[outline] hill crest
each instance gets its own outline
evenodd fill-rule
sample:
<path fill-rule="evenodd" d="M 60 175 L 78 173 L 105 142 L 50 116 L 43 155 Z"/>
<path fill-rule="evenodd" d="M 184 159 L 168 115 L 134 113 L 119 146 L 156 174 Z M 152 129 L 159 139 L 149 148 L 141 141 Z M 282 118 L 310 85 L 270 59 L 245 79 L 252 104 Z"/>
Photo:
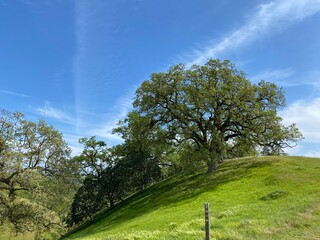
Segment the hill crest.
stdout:
<path fill-rule="evenodd" d="M 148 188 L 145 192 L 135 194 L 114 208 L 98 215 L 94 223 L 70 235 L 65 239 L 102 239 L 107 240 L 120 239 L 204 239 L 204 215 L 203 206 L 206 202 L 210 204 L 211 218 L 211 235 L 213 239 L 312 239 L 320 236 L 320 207 L 320 189 L 317 185 L 320 181 L 320 159 L 300 157 L 248 157 L 237 159 L 227 160 L 221 165 L 216 173 L 209 175 L 205 173 L 205 169 L 201 169 L 186 171 L 167 179 Z"/>

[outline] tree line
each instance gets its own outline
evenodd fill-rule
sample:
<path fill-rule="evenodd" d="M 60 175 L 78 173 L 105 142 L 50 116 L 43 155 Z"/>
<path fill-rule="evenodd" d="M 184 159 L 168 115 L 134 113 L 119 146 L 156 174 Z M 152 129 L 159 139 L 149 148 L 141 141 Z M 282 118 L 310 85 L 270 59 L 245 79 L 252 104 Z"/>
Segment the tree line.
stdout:
<path fill-rule="evenodd" d="M 295 125 L 283 126 L 277 111 L 285 106 L 284 90 L 272 83 L 261 81 L 255 84 L 248 80 L 244 72 L 238 71 L 231 62 L 211 59 L 203 65 L 195 65 L 188 69 L 182 64 L 174 65 L 167 72 L 153 73 L 148 80 L 144 81 L 136 91 L 132 110 L 125 119 L 120 120 L 113 132 L 121 136 L 123 143 L 109 148 L 106 143 L 93 137 L 80 139 L 83 149 L 82 153 L 71 158 L 71 152 L 61 134 L 42 120 L 36 123 L 25 120 L 22 114 L 1 110 L 0 122 L 0 220 L 2 224 L 8 224 L 18 233 L 27 232 L 35 232 L 38 239 L 55 238 L 68 227 L 79 224 L 85 220 L 92 220 L 95 213 L 107 207 L 111 208 L 127 196 L 137 191 L 143 191 L 147 186 L 187 168 L 204 165 L 209 173 L 215 172 L 221 162 L 227 158 L 240 157 L 251 155 L 277 155 L 284 154 L 283 148 L 294 146 L 303 136 Z"/>

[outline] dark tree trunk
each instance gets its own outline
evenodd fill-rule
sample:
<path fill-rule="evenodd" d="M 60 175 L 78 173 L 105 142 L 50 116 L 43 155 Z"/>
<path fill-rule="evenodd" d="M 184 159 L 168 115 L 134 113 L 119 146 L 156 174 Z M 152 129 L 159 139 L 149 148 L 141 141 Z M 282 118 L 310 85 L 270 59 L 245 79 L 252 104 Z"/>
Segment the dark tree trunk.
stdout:
<path fill-rule="evenodd" d="M 109 192 L 107 192 L 107 197 L 109 201 L 110 205 L 110 208 L 113 208 L 114 207 L 114 203 L 113 194 Z"/>
<path fill-rule="evenodd" d="M 208 163 L 208 166 L 207 173 L 210 174 L 215 172 L 217 168 L 218 164 L 215 162 L 211 162 L 213 163 Z"/>

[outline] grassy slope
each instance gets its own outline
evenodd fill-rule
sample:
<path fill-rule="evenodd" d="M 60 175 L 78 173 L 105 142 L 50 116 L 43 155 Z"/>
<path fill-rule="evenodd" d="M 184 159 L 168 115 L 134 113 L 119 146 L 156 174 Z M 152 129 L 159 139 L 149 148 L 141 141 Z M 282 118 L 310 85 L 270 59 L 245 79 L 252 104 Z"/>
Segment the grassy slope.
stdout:
<path fill-rule="evenodd" d="M 206 201 L 210 204 L 211 218 L 211 235 L 213 239 L 320 239 L 320 159 L 297 157 L 252 157 L 225 161 L 216 173 L 211 175 L 204 174 L 204 168 L 200 171 L 185 172 L 151 187 L 141 194 L 134 195 L 112 210 L 106 212 L 97 218 L 95 223 L 71 235 L 66 239 L 102 239 L 106 240 L 117 239 L 121 240 L 128 239 L 204 239 L 203 205 Z"/>

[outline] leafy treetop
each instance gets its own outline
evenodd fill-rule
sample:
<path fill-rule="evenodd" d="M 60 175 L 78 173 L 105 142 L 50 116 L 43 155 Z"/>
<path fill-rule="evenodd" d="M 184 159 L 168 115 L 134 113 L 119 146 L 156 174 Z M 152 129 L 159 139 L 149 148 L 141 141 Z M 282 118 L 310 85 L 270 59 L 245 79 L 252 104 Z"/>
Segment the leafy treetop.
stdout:
<path fill-rule="evenodd" d="M 150 80 L 143 82 L 136 92 L 134 104 L 135 110 L 149 119 L 150 127 L 159 126 L 166 132 L 169 139 L 176 144 L 187 142 L 195 146 L 196 150 L 201 151 L 208 166 L 208 172 L 213 172 L 216 168 L 218 163 L 228 156 L 236 148 L 244 142 L 248 145 L 257 146 L 263 146 L 273 149 L 280 149 L 293 146 L 302 136 L 294 123 L 287 127 L 281 124 L 282 119 L 277 114 L 277 110 L 285 106 L 284 90 L 272 83 L 261 81 L 256 84 L 251 83 L 246 77 L 244 72 L 238 71 L 230 61 L 222 61 L 210 59 L 204 66 L 195 65 L 187 70 L 182 63 L 171 67 L 168 72 L 152 73 Z"/>

